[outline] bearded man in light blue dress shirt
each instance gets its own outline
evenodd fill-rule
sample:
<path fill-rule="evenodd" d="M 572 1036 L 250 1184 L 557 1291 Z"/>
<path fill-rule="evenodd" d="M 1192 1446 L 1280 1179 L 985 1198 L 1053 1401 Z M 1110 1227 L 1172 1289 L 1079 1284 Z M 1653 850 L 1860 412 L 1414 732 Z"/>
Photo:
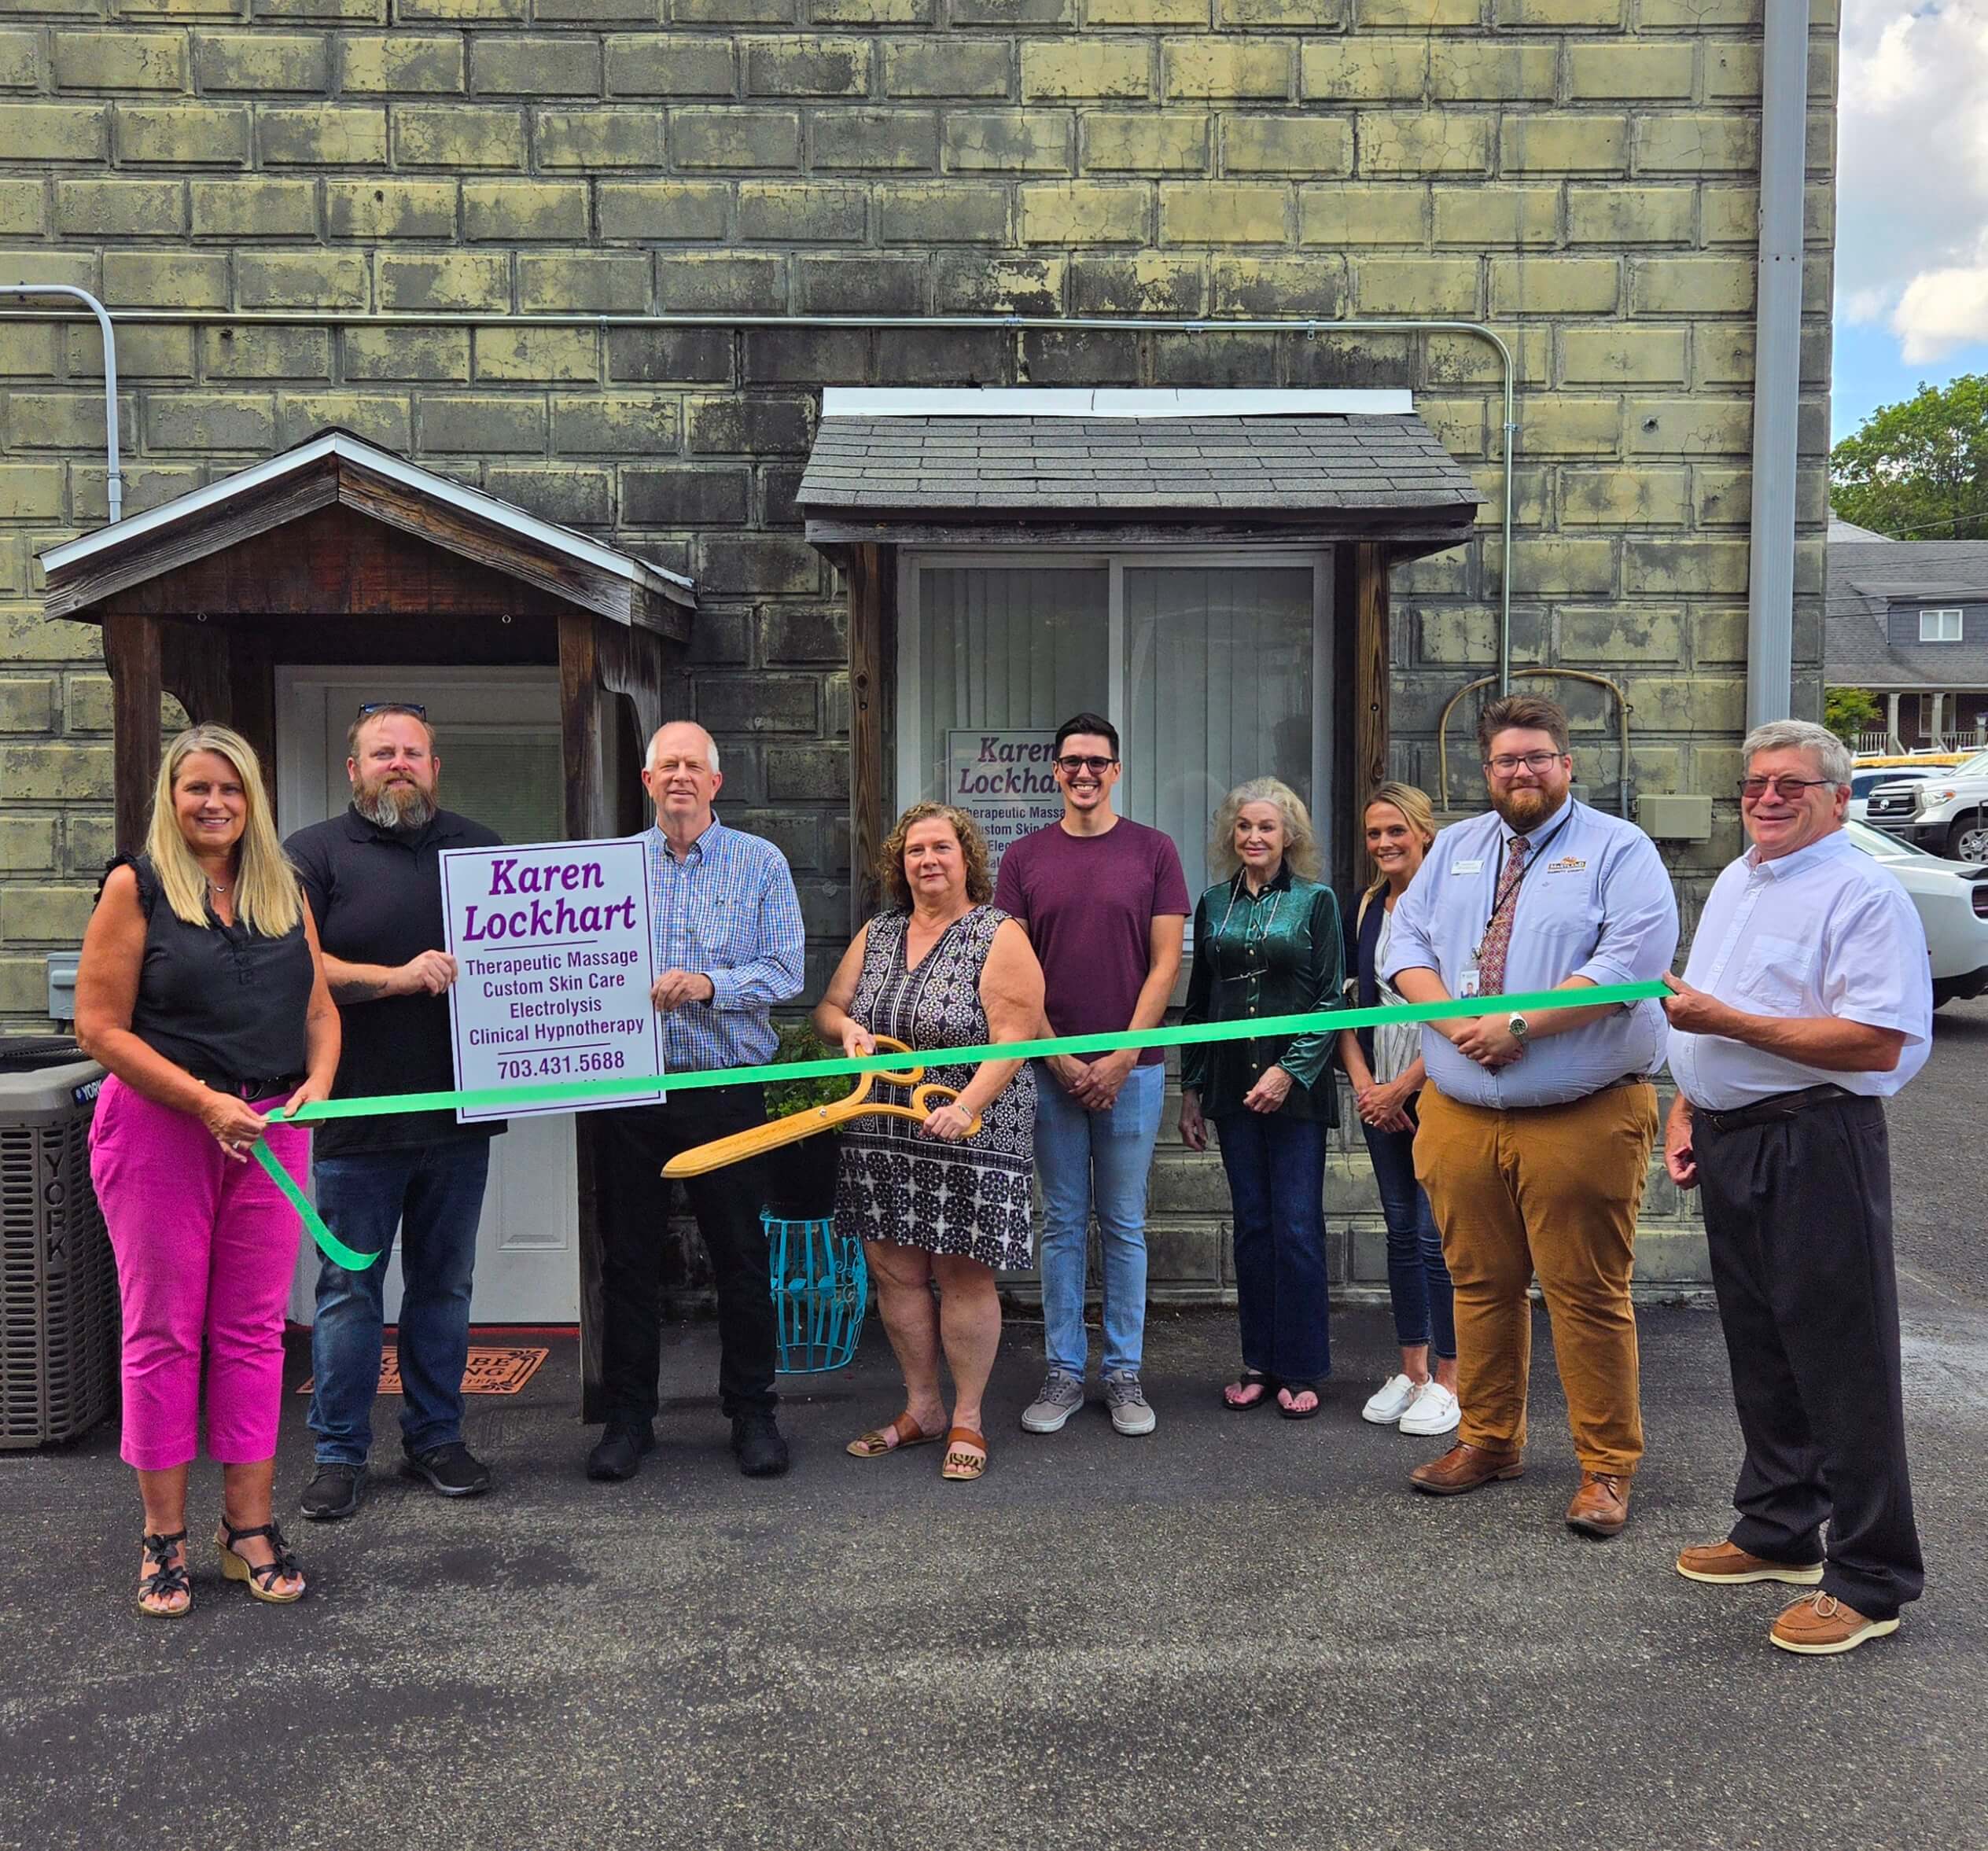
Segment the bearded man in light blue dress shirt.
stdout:
<path fill-rule="evenodd" d="M 1581 1480 L 1565 1515 L 1570 1526 L 1596 1537 L 1614 1536 L 1627 1521 L 1629 1481 L 1643 1454 L 1636 1323 L 1629 1294 L 1636 1223 L 1657 1127 L 1653 1074 L 1662 1066 L 1666 1031 L 1660 1005 L 1648 1002 L 1497 1013 L 1424 1025 L 1425 1085 L 1414 1152 L 1417 1174 L 1431 1201 L 1454 1283 L 1461 1419 L 1452 1449 L 1411 1474 L 1417 1490 L 1452 1496 L 1522 1472 L 1531 1327 L 1529 1284 L 1536 1273 L 1546 1302 Z M 1489 704 L 1478 728 L 1492 812 L 1441 832 L 1397 907 L 1385 975 L 1409 1002 L 1651 982 L 1669 970 L 1679 932 L 1673 885 L 1653 843 L 1632 822 L 1607 815 L 1573 798 L 1566 717 L 1555 702 L 1514 695 Z"/>

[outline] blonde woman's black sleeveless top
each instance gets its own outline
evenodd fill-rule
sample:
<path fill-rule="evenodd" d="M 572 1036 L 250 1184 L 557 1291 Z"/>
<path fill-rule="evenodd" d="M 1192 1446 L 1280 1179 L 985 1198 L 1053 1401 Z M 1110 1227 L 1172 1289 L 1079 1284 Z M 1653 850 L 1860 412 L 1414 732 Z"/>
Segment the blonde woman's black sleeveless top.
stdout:
<path fill-rule="evenodd" d="M 223 1091 L 254 1084 L 263 1096 L 300 1080 L 306 1069 L 306 1017 L 315 973 L 302 920 L 285 935 L 272 937 L 220 922 L 209 904 L 204 926 L 190 925 L 175 914 L 149 856 L 120 856 L 109 865 L 131 867 L 148 926 L 138 989 L 131 1029 L 153 1051 Z"/>

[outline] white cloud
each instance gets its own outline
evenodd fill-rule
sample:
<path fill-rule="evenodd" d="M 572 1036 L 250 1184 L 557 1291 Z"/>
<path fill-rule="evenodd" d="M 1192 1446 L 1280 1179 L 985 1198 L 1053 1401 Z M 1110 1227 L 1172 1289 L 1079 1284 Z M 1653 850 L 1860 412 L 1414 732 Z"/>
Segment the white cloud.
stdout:
<path fill-rule="evenodd" d="M 1968 343 L 1988 341 L 1988 0 L 1846 0 L 1843 17 L 1837 275 L 1839 313 L 1850 322 L 1887 319 L 1907 362 L 1927 362 Z"/>
<path fill-rule="evenodd" d="M 1892 328 L 1900 336 L 1902 359 L 1913 364 L 1935 361 L 1954 348 L 1988 339 L 1988 263 L 1942 268 L 1920 272 L 1906 285 L 1890 318 Z"/>

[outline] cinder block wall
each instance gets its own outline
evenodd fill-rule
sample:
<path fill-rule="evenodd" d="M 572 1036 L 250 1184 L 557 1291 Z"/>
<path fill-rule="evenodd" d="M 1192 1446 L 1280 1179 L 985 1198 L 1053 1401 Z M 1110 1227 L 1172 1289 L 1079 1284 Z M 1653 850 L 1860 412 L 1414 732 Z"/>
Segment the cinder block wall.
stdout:
<path fill-rule="evenodd" d="M 1692 895 L 1738 840 L 1731 791 L 1743 705 L 1762 0 L 8 0 L 0 40 L 0 281 L 72 281 L 119 311 L 130 500 L 137 511 L 336 423 L 698 579 L 698 714 L 724 742 L 733 792 L 793 859 L 825 960 L 847 910 L 847 693 L 839 587 L 801 536 L 790 501 L 823 382 L 1411 385 L 1429 422 L 1495 494 L 1500 436 L 1490 351 L 1468 337 L 341 328 L 349 311 L 1019 313 L 1487 318 L 1519 353 L 1522 398 L 1514 591 L 1517 659 L 1611 675 L 1633 701 L 1635 786 L 1720 796 L 1716 839 L 1671 858 Z M 43 1021 L 45 951 L 75 944 L 109 842 L 109 703 L 94 629 L 41 620 L 31 554 L 105 517 L 100 363 L 94 324 L 6 321 L 0 342 L 0 1022 Z M 1452 691 L 1491 667 L 1500 559 L 1494 537 L 1398 573 L 1394 624 L 1396 769 L 1433 787 L 1436 716 Z M 1796 647 L 1802 707 L 1818 705 L 1832 229 L 1835 7 L 1815 3 Z M 1608 801 L 1618 768 L 1604 694 L 1560 687 L 1582 727 L 1581 775 Z M 299 326 L 148 324 L 148 311 L 304 311 Z M 1452 754 L 1451 797 L 1471 794 L 1469 750 Z"/>

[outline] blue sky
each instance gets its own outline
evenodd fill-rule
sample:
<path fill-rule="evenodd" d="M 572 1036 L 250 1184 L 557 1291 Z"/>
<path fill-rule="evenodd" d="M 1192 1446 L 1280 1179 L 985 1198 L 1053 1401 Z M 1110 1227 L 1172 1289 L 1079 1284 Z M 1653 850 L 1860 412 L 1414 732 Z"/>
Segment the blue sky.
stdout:
<path fill-rule="evenodd" d="M 1901 359 L 1900 340 L 1888 328 L 1869 322 L 1850 323 L 1839 316 L 1835 326 L 1832 409 L 1832 442 L 1854 432 L 1864 418 L 1878 407 L 1912 398 L 1923 384 L 1940 388 L 1962 374 L 1988 372 L 1988 344 L 1971 344 L 1956 349 L 1938 361 L 1911 364 Z"/>
<path fill-rule="evenodd" d="M 1850 434 L 1875 407 L 1910 397 L 1922 383 L 1942 386 L 1961 373 L 1988 371 L 1988 0 L 1843 0 L 1832 422 L 1835 437 Z"/>

